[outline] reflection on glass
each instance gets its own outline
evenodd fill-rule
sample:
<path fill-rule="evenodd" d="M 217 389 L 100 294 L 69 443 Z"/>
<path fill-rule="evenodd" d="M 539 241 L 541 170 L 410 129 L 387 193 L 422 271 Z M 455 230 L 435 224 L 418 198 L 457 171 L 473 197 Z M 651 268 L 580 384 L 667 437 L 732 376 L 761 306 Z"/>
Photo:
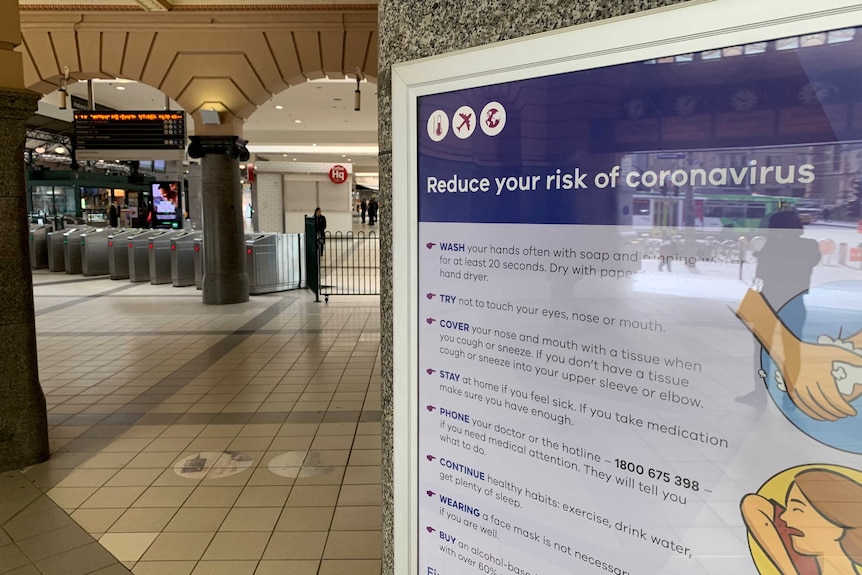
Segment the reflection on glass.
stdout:
<path fill-rule="evenodd" d="M 776 41 L 776 50 L 781 51 L 787 50 L 791 50 L 799 48 L 799 37 L 792 37 L 790 38 L 781 39 Z"/>

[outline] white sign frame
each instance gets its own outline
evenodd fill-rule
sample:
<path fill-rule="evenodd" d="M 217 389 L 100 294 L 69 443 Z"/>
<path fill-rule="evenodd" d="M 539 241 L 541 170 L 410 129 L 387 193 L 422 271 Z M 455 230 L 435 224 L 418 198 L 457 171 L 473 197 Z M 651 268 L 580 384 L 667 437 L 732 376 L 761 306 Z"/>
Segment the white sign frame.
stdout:
<path fill-rule="evenodd" d="M 419 331 L 418 238 L 418 136 L 417 99 L 421 96 L 682 54 L 862 25 L 862 2 L 850 0 L 758 0 L 701 0 L 679 5 L 420 60 L 392 66 L 393 257 L 393 360 L 394 536 L 394 572 L 400 575 L 418 574 L 418 508 L 419 488 L 418 413 L 418 335 Z"/>

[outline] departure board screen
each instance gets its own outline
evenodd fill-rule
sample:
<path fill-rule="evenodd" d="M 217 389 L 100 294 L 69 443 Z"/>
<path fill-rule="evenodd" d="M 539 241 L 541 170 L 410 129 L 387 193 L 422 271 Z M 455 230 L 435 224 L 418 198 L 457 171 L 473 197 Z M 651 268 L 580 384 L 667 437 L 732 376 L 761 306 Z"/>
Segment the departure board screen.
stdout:
<path fill-rule="evenodd" d="M 151 158 L 166 159 L 175 159 L 175 156 L 182 156 L 186 141 L 185 113 L 181 111 L 151 111 L 131 112 L 75 111 L 74 120 L 77 156 L 83 159 L 112 157 L 121 152 L 122 159 L 147 159 Z"/>

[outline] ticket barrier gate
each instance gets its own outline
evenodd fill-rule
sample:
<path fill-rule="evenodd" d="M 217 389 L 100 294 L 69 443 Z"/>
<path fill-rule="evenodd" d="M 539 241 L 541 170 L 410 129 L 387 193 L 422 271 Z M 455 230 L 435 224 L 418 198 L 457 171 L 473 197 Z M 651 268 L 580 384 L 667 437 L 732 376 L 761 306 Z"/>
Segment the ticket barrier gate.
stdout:
<path fill-rule="evenodd" d="M 204 269 L 203 238 L 202 234 L 194 240 L 194 263 L 195 285 L 197 290 L 202 290 L 202 285 Z"/>
<path fill-rule="evenodd" d="M 81 235 L 82 270 L 84 277 L 109 275 L 108 249 L 108 238 L 110 230 L 106 228 L 93 231 L 89 231 Z"/>
<path fill-rule="evenodd" d="M 149 240 L 149 269 L 150 283 L 154 285 L 171 283 L 171 240 L 186 232 L 165 230 L 163 231 L 157 231 L 151 234 Z"/>
<path fill-rule="evenodd" d="M 128 255 L 127 257 L 129 278 L 131 282 L 145 282 L 150 280 L 149 251 L 149 239 L 153 234 L 153 230 L 143 230 L 129 236 L 127 240 Z"/>
<path fill-rule="evenodd" d="M 129 279 L 129 257 L 128 238 L 141 232 L 141 230 L 133 229 L 128 230 L 115 230 L 108 235 L 107 242 L 108 266 L 110 277 L 113 280 Z"/>
<path fill-rule="evenodd" d="M 170 254 L 171 262 L 171 280 L 174 287 L 184 287 L 196 284 L 196 269 L 195 265 L 197 241 L 201 234 L 200 232 L 183 232 L 171 239 L 171 250 Z"/>
<path fill-rule="evenodd" d="M 64 248 L 65 234 L 71 230 L 65 229 L 47 233 L 48 245 L 48 267 L 51 272 L 62 272 L 66 270 L 65 261 L 65 252 Z"/>
<path fill-rule="evenodd" d="M 29 250 L 30 264 L 32 269 L 42 269 L 47 268 L 49 264 L 48 257 L 48 234 L 53 229 L 51 225 L 31 225 L 29 232 Z"/>
<path fill-rule="evenodd" d="M 83 273 L 83 268 L 81 242 L 81 235 L 95 230 L 95 228 L 82 227 L 71 230 L 64 233 L 64 242 L 65 270 L 67 274 L 79 274 Z"/>
<path fill-rule="evenodd" d="M 249 279 L 249 291 L 252 295 L 276 292 L 300 288 L 302 283 L 301 256 L 304 248 L 303 243 L 304 235 L 297 234 L 258 233 L 247 236 L 246 245 L 246 266 Z"/>

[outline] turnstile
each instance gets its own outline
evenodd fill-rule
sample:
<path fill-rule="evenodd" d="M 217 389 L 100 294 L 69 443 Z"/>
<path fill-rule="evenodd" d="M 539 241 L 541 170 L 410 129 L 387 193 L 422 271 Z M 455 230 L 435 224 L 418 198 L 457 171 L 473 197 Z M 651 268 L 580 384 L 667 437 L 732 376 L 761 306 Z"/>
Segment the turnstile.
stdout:
<path fill-rule="evenodd" d="M 171 240 L 186 232 L 178 231 L 163 230 L 154 232 L 149 239 L 149 267 L 150 283 L 154 285 L 171 283 Z"/>
<path fill-rule="evenodd" d="M 304 248 L 302 244 L 304 236 L 300 234 L 259 233 L 247 236 L 246 245 L 246 267 L 249 280 L 249 293 L 254 295 L 300 288 L 302 280 L 301 263 L 301 255 Z"/>
<path fill-rule="evenodd" d="M 48 243 L 48 267 L 51 272 L 60 272 L 65 271 L 65 256 L 64 243 L 65 239 L 64 234 L 71 230 L 65 229 L 47 233 Z"/>
<path fill-rule="evenodd" d="M 29 248 L 30 264 L 32 269 L 40 269 L 47 268 L 49 264 L 48 257 L 48 234 L 52 229 L 52 225 L 31 225 L 29 232 Z"/>
<path fill-rule="evenodd" d="M 174 287 L 182 287 L 195 285 L 196 281 L 195 254 L 196 256 L 196 242 L 202 233 L 198 232 L 188 232 L 183 232 L 171 239 L 171 279 Z"/>
<path fill-rule="evenodd" d="M 128 238 L 136 234 L 141 232 L 141 230 L 133 229 L 127 230 L 115 230 L 108 235 L 107 247 L 108 259 L 108 267 L 111 280 L 129 279 L 129 257 Z"/>
<path fill-rule="evenodd" d="M 64 232 L 64 242 L 65 270 L 67 274 L 79 274 L 83 273 L 82 262 L 81 235 L 91 231 L 95 231 L 95 228 L 83 227 Z"/>
<path fill-rule="evenodd" d="M 149 239 L 153 234 L 153 230 L 143 230 L 128 237 L 127 247 L 128 249 L 128 264 L 129 278 L 131 282 L 145 282 L 150 280 L 149 253 Z"/>
<path fill-rule="evenodd" d="M 204 271 L 203 236 L 202 234 L 194 240 L 194 262 L 195 284 L 197 290 L 202 290 L 203 275 Z"/>
<path fill-rule="evenodd" d="M 113 231 L 106 228 L 86 232 L 81 235 L 81 242 L 82 269 L 83 275 L 87 277 L 92 276 L 109 275 L 108 248 L 108 239 L 109 233 Z"/>

